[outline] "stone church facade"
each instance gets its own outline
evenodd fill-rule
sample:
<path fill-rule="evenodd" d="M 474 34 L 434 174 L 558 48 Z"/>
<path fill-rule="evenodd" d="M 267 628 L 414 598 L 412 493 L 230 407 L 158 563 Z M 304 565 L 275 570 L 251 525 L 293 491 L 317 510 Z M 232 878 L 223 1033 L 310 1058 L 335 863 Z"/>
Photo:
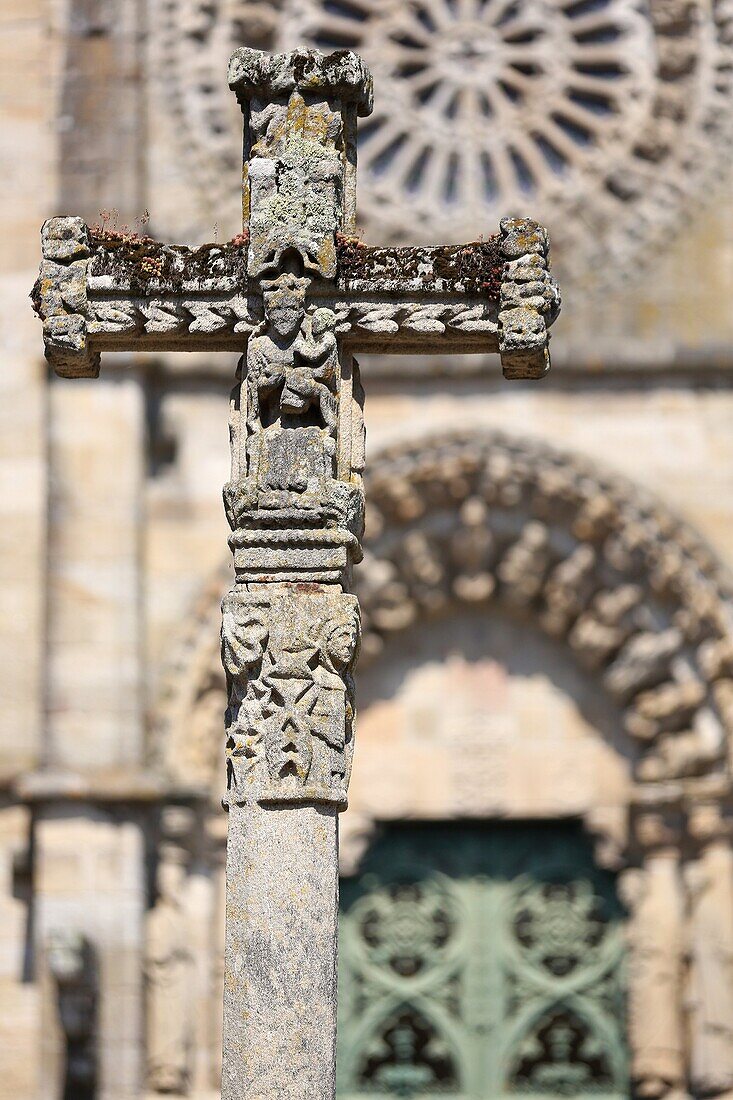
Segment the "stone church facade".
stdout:
<path fill-rule="evenodd" d="M 371 243 L 466 241 L 494 233 L 500 214 L 532 215 L 549 227 L 565 307 L 553 331 L 553 373 L 540 383 L 503 383 L 492 359 L 366 357 L 361 366 L 368 394 L 367 540 L 356 583 L 365 627 L 358 676 L 358 733 L 349 809 L 342 820 L 340 1097 L 631 1096 L 674 1099 L 733 1096 L 733 850 L 732 846 L 733 614 L 733 391 L 733 209 L 727 160 L 733 134 L 733 8 L 691 0 L 279 0 L 30 0 L 3 13 L 3 85 L 11 110 L 4 130 L 3 275 L 3 710 L 0 738 L 0 937 L 0 1097 L 17 1100 L 128 1100 L 166 1095 L 212 1100 L 218 1092 L 226 818 L 220 807 L 225 689 L 218 644 L 220 600 L 231 580 L 220 491 L 227 469 L 226 413 L 236 356 L 110 356 L 99 381 L 48 379 L 27 295 L 39 261 L 38 226 L 50 214 L 74 213 L 108 229 L 188 242 L 229 241 L 239 230 L 238 110 L 225 84 L 226 59 L 234 46 L 356 48 L 373 70 L 378 100 L 360 135 L 359 221 Z"/>

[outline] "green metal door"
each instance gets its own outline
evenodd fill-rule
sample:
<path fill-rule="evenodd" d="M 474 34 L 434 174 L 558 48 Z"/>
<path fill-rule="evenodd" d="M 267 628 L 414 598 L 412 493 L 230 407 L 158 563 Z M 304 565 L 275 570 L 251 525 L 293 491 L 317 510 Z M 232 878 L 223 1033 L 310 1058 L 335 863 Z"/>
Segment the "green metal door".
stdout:
<path fill-rule="evenodd" d="M 369 852 L 360 875 L 342 883 L 339 1009 L 339 1099 L 439 1096 L 459 1100 L 492 1100 L 509 1096 L 621 1098 L 629 1095 L 624 1023 L 622 912 L 615 895 L 613 877 L 595 866 L 586 836 L 573 823 L 546 824 L 390 826 Z"/>

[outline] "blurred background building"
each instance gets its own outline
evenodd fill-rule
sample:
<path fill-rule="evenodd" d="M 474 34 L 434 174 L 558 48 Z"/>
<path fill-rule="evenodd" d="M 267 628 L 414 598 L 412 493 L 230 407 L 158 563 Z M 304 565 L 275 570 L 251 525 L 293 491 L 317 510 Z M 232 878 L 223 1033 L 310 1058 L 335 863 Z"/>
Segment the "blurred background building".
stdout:
<path fill-rule="evenodd" d="M 218 1095 L 225 821 L 221 808 L 224 684 L 218 656 L 219 603 L 230 569 L 220 492 L 228 470 L 227 401 L 236 360 L 220 356 L 108 356 L 98 382 L 49 379 L 28 295 L 38 265 L 40 222 L 52 214 L 81 214 L 91 223 L 188 243 L 230 240 L 240 229 L 240 117 L 224 77 L 233 46 L 356 48 L 375 74 L 376 112 L 360 128 L 360 225 L 371 243 L 468 241 L 495 233 L 501 214 L 527 214 L 548 225 L 565 308 L 553 331 L 554 372 L 541 383 L 504 383 L 494 359 L 371 359 L 363 363 L 369 436 L 368 551 L 357 581 L 365 616 L 352 805 L 342 822 L 343 890 L 340 1087 L 341 1097 L 721 1097 L 733 1095 L 733 858 L 728 823 L 733 725 L 730 565 L 733 561 L 733 214 L 728 167 L 733 129 L 733 4 L 728 0 L 5 0 L 0 13 L 2 251 L 2 621 L 0 775 L 0 1096 L 9 1100 L 129 1100 L 163 1094 L 209 1100 Z"/>

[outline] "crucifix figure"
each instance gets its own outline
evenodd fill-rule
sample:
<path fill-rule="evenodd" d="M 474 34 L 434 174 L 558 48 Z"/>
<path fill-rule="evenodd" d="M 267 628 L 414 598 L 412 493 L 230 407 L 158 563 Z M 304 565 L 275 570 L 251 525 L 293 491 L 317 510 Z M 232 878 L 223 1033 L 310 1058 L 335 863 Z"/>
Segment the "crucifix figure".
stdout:
<path fill-rule="evenodd" d="M 372 80 L 360 57 L 342 50 L 327 56 L 309 50 L 271 56 L 243 47 L 230 58 L 229 81 L 244 113 L 243 232 L 230 243 L 189 249 L 120 233 L 93 233 L 78 217 L 53 218 L 42 226 L 43 261 L 32 299 L 43 322 L 47 359 L 63 377 L 97 376 L 102 350 L 242 350 L 230 413 L 231 477 L 223 492 L 236 578 L 223 602 L 222 657 L 227 679 L 225 804 L 229 812 L 222 1099 L 233 1100 L 331 1100 L 335 1092 L 337 898 L 337 819 L 346 802 L 354 739 L 354 670 L 360 635 L 359 605 L 349 590 L 352 565 L 362 556 L 364 445 L 363 394 L 355 352 L 453 353 L 499 352 L 506 378 L 540 378 L 549 368 L 548 329 L 559 309 L 558 291 L 548 271 L 547 232 L 531 220 L 505 219 L 494 236 L 466 246 L 369 248 L 356 237 L 356 124 L 372 110 Z"/>

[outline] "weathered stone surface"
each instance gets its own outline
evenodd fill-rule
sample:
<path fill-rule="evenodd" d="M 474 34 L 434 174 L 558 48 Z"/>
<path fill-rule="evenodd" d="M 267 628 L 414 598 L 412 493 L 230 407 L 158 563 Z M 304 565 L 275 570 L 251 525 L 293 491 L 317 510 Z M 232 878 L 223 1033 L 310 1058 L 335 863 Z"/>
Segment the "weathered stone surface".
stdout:
<path fill-rule="evenodd" d="M 443 248 L 371 248 L 338 232 L 335 236 L 335 282 L 310 287 L 313 306 L 333 312 L 333 330 L 353 353 L 387 351 L 394 353 L 501 352 L 505 370 L 515 377 L 536 377 L 546 372 L 547 330 L 558 314 L 558 289 L 548 270 L 546 235 L 538 237 L 540 251 L 504 260 L 500 235 L 496 240 Z M 249 283 L 247 271 L 248 235 L 222 246 L 208 245 L 195 249 L 166 245 L 145 237 L 96 236 L 77 219 L 51 219 L 49 232 L 65 234 L 67 221 L 75 224 L 88 257 L 67 262 L 45 261 L 34 292 L 34 303 L 44 322 L 50 358 L 64 375 L 89 373 L 98 351 L 121 349 L 132 339 L 140 350 L 237 350 L 262 322 L 262 300 Z"/>
<path fill-rule="evenodd" d="M 41 234 L 43 260 L 38 278 L 32 293 L 34 307 L 43 321 L 46 357 L 59 375 L 70 377 L 96 377 L 99 372 L 99 354 L 89 350 L 87 335 L 88 308 L 87 301 L 87 273 L 90 242 L 88 229 L 79 217 L 54 218 L 44 223 Z"/>
<path fill-rule="evenodd" d="M 230 348 L 247 339 L 230 407 L 231 477 L 223 492 L 234 560 L 234 583 L 223 604 L 222 657 L 227 679 L 227 804 L 229 811 L 222 1100 L 311 1095 L 327 1100 L 335 1090 L 336 812 L 346 805 L 354 737 L 353 669 L 360 641 L 359 606 L 348 591 L 364 528 L 364 398 L 353 350 L 394 339 L 396 350 L 499 350 L 507 377 L 539 377 L 549 367 L 547 330 L 560 308 L 557 289 L 547 270 L 547 234 L 535 222 L 504 221 L 497 239 L 457 249 L 366 250 L 355 239 L 355 117 L 372 109 L 371 77 L 358 57 L 342 50 L 326 57 L 309 51 L 274 57 L 243 48 L 232 57 L 229 77 L 245 116 L 243 234 L 224 247 L 172 248 L 135 233 L 91 231 L 77 218 L 51 219 L 42 230 L 44 261 L 32 298 L 43 323 L 48 358 L 61 375 L 92 375 L 99 369 L 99 349 Z M 169 891 L 164 861 L 161 897 L 149 920 L 149 1084 L 156 1092 L 187 1089 L 190 1071 L 186 1056 L 189 1019 L 184 1004 L 175 1006 L 187 981 L 179 901 Z M 434 566 L 428 540 L 416 534 L 409 544 L 410 567 L 423 582 Z M 506 586 L 523 562 L 503 564 Z"/>
<path fill-rule="evenodd" d="M 248 273 L 255 278 L 279 267 L 283 253 L 296 248 L 307 270 L 332 280 L 336 273 L 336 232 L 352 228 L 355 203 L 355 178 L 348 167 L 347 150 L 353 149 L 356 136 L 356 110 L 362 115 L 370 113 L 372 100 L 371 77 L 359 57 L 344 50 L 325 56 L 311 50 L 272 57 L 244 47 L 231 57 L 228 79 L 247 115 L 247 155 L 244 168 L 243 216 L 249 232 Z"/>
<path fill-rule="evenodd" d="M 559 312 L 560 301 L 558 288 L 548 272 L 548 238 L 546 230 L 534 221 L 504 218 L 501 222 L 501 250 L 506 262 L 503 270 L 498 318 L 499 326 L 499 346 L 505 378 L 540 378 L 547 372 L 550 366 L 547 329 Z"/>
<path fill-rule="evenodd" d="M 283 97 L 292 97 L 293 92 L 321 94 L 325 97 L 345 103 L 354 103 L 360 115 L 365 116 L 371 112 L 373 101 L 373 88 L 371 74 L 361 58 L 349 51 L 343 50 L 325 55 L 316 50 L 294 50 L 285 54 L 269 55 L 259 50 L 243 47 L 234 52 L 229 60 L 228 79 L 229 87 L 234 91 L 240 104 L 249 103 L 254 96 L 274 101 Z"/>
<path fill-rule="evenodd" d="M 228 723 L 226 804 L 326 802 L 345 808 L 353 752 L 354 686 L 351 671 L 356 659 L 360 630 L 357 599 L 337 591 L 303 592 L 295 599 L 285 591 L 244 592 L 236 585 L 223 604 L 222 658 L 230 682 Z"/>
<path fill-rule="evenodd" d="M 364 465 L 363 395 L 356 363 L 337 337 L 337 313 L 310 291 L 314 280 L 336 277 L 336 233 L 352 226 L 355 183 L 345 155 L 355 139 L 355 102 L 367 112 L 372 98 L 369 75 L 353 54 L 272 58 L 241 50 L 230 64 L 230 80 L 245 110 L 245 219 L 248 226 L 247 267 L 261 297 L 263 317 L 251 333 L 232 397 L 230 424 L 232 468 L 224 493 L 236 581 L 223 603 L 222 658 L 228 680 L 226 803 L 229 809 L 222 1097 L 335 1095 L 335 1065 L 337 864 L 337 810 L 345 806 L 353 749 L 354 694 L 352 673 L 361 627 L 356 599 L 346 593 L 353 562 L 359 560 L 364 511 L 362 476 Z"/>
<path fill-rule="evenodd" d="M 335 1096 L 336 974 L 338 889 L 337 832 L 337 806 L 312 804 L 301 806 L 230 806 L 227 851 L 227 915 L 222 1088 L 222 1097 L 278 1097 L 300 1100 L 305 1096 L 329 1098 Z"/>

